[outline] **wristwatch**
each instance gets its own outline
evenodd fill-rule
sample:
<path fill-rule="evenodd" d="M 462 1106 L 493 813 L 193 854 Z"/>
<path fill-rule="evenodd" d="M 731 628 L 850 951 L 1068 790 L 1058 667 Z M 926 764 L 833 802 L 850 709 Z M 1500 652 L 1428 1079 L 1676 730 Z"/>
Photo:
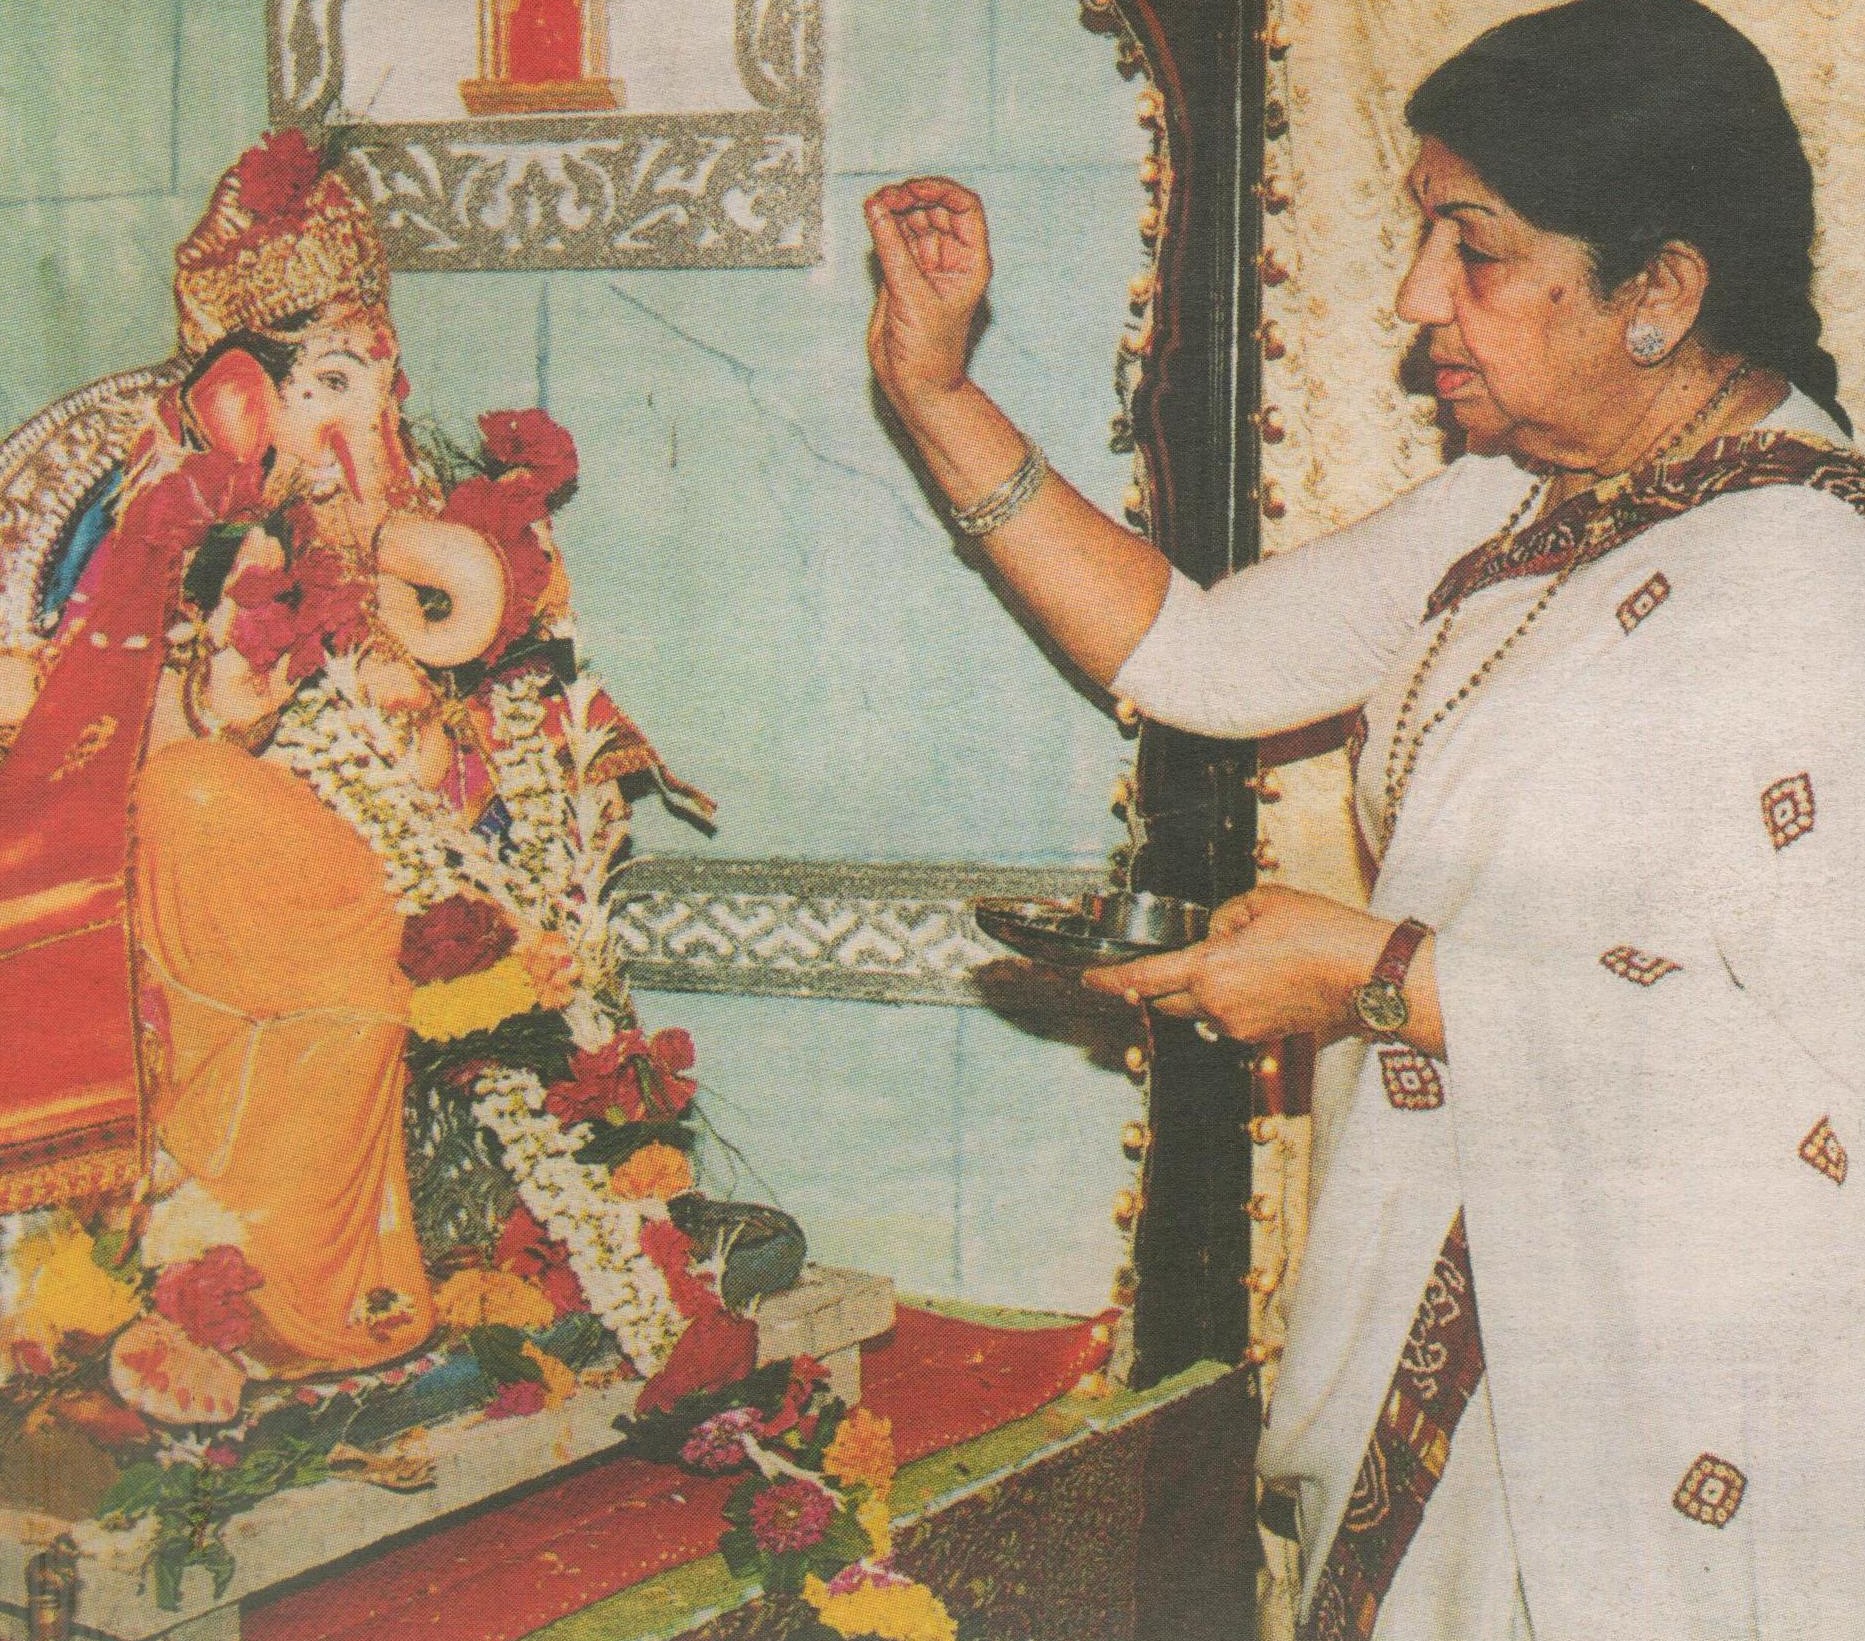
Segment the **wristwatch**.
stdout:
<path fill-rule="evenodd" d="M 1420 946 L 1431 932 L 1428 925 L 1408 917 L 1396 927 L 1384 947 L 1368 981 L 1351 993 L 1352 1006 L 1361 1023 L 1376 1037 L 1393 1037 L 1404 1027 L 1410 1017 L 1403 990 L 1406 973 Z"/>

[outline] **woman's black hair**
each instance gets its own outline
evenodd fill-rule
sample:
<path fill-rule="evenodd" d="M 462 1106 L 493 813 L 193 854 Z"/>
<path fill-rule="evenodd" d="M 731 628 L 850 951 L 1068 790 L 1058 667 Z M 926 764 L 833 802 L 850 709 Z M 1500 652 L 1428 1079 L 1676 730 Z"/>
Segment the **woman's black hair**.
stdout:
<path fill-rule="evenodd" d="M 1815 220 L 1811 169 L 1771 65 L 1741 32 L 1697 0 L 1575 0 L 1499 24 L 1444 63 L 1417 88 L 1405 110 L 1415 133 L 1442 141 L 1530 224 L 1583 241 L 1592 253 L 1598 290 L 1608 294 L 1645 267 L 1667 241 L 1687 242 L 1705 257 L 1711 277 L 1697 323 L 1708 345 L 1785 375 L 1851 431 L 1851 422 L 1837 398 L 1837 364 L 1820 343 L 1821 321 L 1810 294 Z"/>

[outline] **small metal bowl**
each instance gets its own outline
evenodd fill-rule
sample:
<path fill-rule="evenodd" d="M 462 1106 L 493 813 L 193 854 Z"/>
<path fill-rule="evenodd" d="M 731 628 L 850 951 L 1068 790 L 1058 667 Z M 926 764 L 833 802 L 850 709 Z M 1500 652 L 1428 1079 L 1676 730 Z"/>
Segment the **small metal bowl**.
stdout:
<path fill-rule="evenodd" d="M 1076 902 L 991 898 L 971 902 L 973 917 L 983 933 L 1021 955 L 1051 966 L 1076 969 L 1121 962 L 1183 948 L 1205 938 L 1210 913 L 1205 906 L 1165 896 L 1108 891 L 1084 893 Z"/>

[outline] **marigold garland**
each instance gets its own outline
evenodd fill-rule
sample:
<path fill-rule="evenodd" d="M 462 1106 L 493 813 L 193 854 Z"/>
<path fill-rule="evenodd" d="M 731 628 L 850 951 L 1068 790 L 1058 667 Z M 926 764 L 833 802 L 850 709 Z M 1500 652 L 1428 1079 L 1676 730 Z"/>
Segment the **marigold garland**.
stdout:
<path fill-rule="evenodd" d="M 896 1462 L 890 1421 L 872 1414 L 866 1407 L 857 1406 L 840 1425 L 824 1454 L 823 1465 L 825 1473 L 846 1484 L 862 1483 L 883 1496 L 890 1488 L 895 1474 Z"/>
<path fill-rule="evenodd" d="M 912 1582 L 864 1582 L 852 1589 L 837 1591 L 812 1575 L 805 1580 L 803 1596 L 824 1624 L 845 1638 L 871 1636 L 883 1641 L 957 1641 L 957 1626 L 938 1597 L 926 1586 Z"/>
<path fill-rule="evenodd" d="M 539 999 L 526 962 L 514 955 L 477 974 L 416 987 L 410 1001 L 410 1027 L 419 1037 L 438 1042 L 456 1040 L 477 1031 L 485 1031 L 538 1006 Z"/>
<path fill-rule="evenodd" d="M 468 1269 L 451 1276 L 434 1295 L 435 1314 L 444 1325 L 463 1332 L 486 1326 L 510 1326 L 525 1330 L 548 1328 L 556 1319 L 556 1309 L 542 1291 L 508 1271 Z"/>

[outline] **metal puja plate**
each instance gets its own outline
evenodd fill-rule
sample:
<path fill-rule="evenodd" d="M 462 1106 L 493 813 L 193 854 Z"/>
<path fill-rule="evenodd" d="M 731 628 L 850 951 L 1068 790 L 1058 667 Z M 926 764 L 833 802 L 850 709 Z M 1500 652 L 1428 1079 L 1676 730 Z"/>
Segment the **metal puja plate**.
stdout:
<path fill-rule="evenodd" d="M 1118 963 L 1180 949 L 1204 937 L 1208 913 L 1205 907 L 1156 895 L 1086 894 L 1077 902 L 1007 898 L 980 898 L 969 903 L 979 931 L 1026 958 L 1057 968 L 1076 969 Z"/>

